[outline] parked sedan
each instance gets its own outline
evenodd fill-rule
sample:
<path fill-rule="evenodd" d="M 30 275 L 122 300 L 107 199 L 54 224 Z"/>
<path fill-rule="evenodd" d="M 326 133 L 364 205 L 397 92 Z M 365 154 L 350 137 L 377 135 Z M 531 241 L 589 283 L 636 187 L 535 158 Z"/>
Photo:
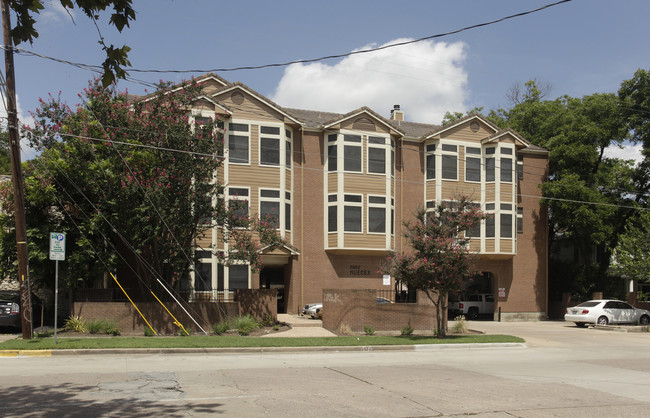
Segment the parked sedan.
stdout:
<path fill-rule="evenodd" d="M 615 300 L 591 300 L 567 309 L 564 317 L 565 321 L 573 322 L 579 327 L 583 327 L 589 324 L 596 324 L 601 325 L 625 323 L 647 325 L 650 321 L 650 312 L 646 310 L 636 308 L 624 302 Z"/>
<path fill-rule="evenodd" d="M 317 309 L 322 308 L 322 303 L 313 303 L 309 304 L 306 304 L 303 309 L 302 312 L 303 315 L 313 317 L 316 312 Z"/>
<path fill-rule="evenodd" d="M 11 327 L 17 329 L 21 329 L 20 306 L 20 295 L 18 291 L 0 291 L 0 327 Z M 32 310 L 34 317 L 38 312 L 40 315 L 40 311 L 42 303 L 36 295 L 31 294 Z"/>

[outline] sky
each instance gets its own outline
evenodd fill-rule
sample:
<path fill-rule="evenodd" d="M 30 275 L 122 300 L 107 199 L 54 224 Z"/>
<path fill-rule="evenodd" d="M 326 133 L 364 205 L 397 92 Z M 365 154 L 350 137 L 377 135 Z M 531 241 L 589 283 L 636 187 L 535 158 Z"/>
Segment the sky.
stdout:
<path fill-rule="evenodd" d="M 505 93 L 514 85 L 533 79 L 551 85 L 549 100 L 566 94 L 574 97 L 614 91 L 639 68 L 650 69 L 649 26 L 650 2 L 646 0 L 574 0 L 538 12 L 435 39 L 342 58 L 256 70 L 217 71 L 226 81 L 240 81 L 282 106 L 345 113 L 365 105 L 387 118 L 393 106 L 399 103 L 407 121 L 439 124 L 446 111 L 462 112 L 481 106 L 485 111 L 509 106 Z M 135 0 L 136 20 L 121 33 L 107 24 L 109 15 L 101 15 L 98 28 L 79 10 L 65 12 L 58 1 L 46 1 L 47 7 L 37 19 L 38 40 L 18 47 L 57 59 L 100 66 L 104 56 L 98 41 L 101 33 L 107 44 L 129 45 L 132 68 L 144 70 L 210 70 L 280 63 L 336 55 L 445 33 L 544 6 L 555 0 L 504 0 L 338 1 L 319 2 L 286 0 L 279 1 Z M 59 96 L 72 107 L 81 102 L 77 95 L 95 74 L 64 63 L 19 53 L 14 57 L 20 121 L 28 123 L 40 97 Z M 204 72 L 190 73 L 130 72 L 134 81 L 119 81 L 118 89 L 144 95 L 147 84 L 162 80 L 179 81 Z M 607 155 L 625 158 L 640 158 L 640 147 L 628 143 L 623 149 L 611 148 Z"/>

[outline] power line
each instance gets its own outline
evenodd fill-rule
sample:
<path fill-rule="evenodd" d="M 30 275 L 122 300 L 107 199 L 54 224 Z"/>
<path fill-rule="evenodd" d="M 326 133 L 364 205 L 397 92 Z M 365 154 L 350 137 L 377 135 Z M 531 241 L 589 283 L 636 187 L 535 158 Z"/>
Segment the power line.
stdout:
<path fill-rule="evenodd" d="M 428 40 L 435 39 L 495 24 L 512 19 L 535 13 L 561 4 L 569 2 L 573 0 L 562 0 L 549 4 L 533 9 L 489 21 L 468 26 L 459 29 L 427 36 L 413 40 L 400 42 L 383 46 L 361 50 L 309 59 L 288 61 L 289 62 L 265 64 L 254 66 L 245 66 L 225 68 L 195 69 L 187 69 L 183 70 L 175 69 L 138 69 L 132 68 L 128 69 L 129 72 L 148 73 L 196 73 L 219 72 L 230 72 L 244 70 L 254 70 L 277 67 L 283 67 L 295 64 L 300 64 L 317 62 L 326 60 L 342 58 L 354 55 L 364 54 L 417 43 Z M 51 57 L 23 49 L 24 48 L 14 47 L 17 52 L 24 53 L 89 70 L 101 70 L 101 66 L 79 63 Z"/>

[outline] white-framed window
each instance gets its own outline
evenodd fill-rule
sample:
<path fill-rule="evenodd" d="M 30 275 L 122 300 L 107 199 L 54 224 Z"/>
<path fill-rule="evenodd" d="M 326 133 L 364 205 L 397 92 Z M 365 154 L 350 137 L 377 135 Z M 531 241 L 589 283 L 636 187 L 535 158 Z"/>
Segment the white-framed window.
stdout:
<path fill-rule="evenodd" d="M 291 168 L 292 166 L 292 160 L 293 156 L 292 151 L 292 131 L 289 129 L 285 129 L 285 167 L 287 168 Z"/>
<path fill-rule="evenodd" d="M 250 269 L 248 264 L 232 264 L 228 266 L 229 272 L 228 273 L 229 279 L 229 290 L 244 289 L 248 289 L 250 286 L 249 281 L 250 273 Z"/>
<path fill-rule="evenodd" d="M 495 203 L 486 203 L 485 206 L 486 219 L 485 220 L 485 236 L 488 238 L 495 238 L 495 227 L 496 223 L 495 214 Z"/>
<path fill-rule="evenodd" d="M 458 180 L 458 146 L 450 144 L 441 144 L 440 148 L 441 154 L 441 163 L 442 179 L 447 180 Z"/>
<path fill-rule="evenodd" d="M 357 194 L 344 194 L 344 232 L 362 232 L 363 220 L 363 215 L 362 211 L 363 203 L 363 195 Z"/>
<path fill-rule="evenodd" d="M 280 206 L 281 202 L 280 195 L 280 190 L 274 189 L 259 189 L 259 216 L 261 221 L 267 222 L 276 229 L 280 229 Z"/>
<path fill-rule="evenodd" d="M 516 224 L 517 229 L 517 233 L 523 233 L 523 208 L 521 207 L 517 207 Z"/>
<path fill-rule="evenodd" d="M 494 156 L 496 152 L 496 147 L 489 147 L 485 149 L 485 182 L 495 182 L 495 166 L 496 160 Z"/>
<path fill-rule="evenodd" d="M 435 179 L 436 175 L 436 153 L 435 155 L 436 148 L 436 144 L 426 144 L 425 147 L 425 152 L 426 178 L 427 180 L 431 179 Z"/>
<path fill-rule="evenodd" d="M 386 174 L 387 150 L 388 152 L 387 146 L 389 142 L 389 139 L 384 137 L 369 136 L 367 142 L 368 155 L 367 160 L 367 172 L 374 174 Z"/>
<path fill-rule="evenodd" d="M 250 164 L 250 125 L 243 123 L 231 123 L 228 124 L 228 162 L 234 164 Z"/>
<path fill-rule="evenodd" d="M 249 203 L 250 189 L 247 187 L 228 186 L 228 205 L 232 214 L 233 222 L 232 227 L 247 227 L 249 214 Z"/>
<path fill-rule="evenodd" d="M 465 181 L 470 182 L 481 182 L 481 148 L 477 147 L 465 147 Z"/>
<path fill-rule="evenodd" d="M 369 234 L 374 233 L 378 233 L 382 234 L 386 232 L 386 213 L 387 209 L 385 196 L 381 196 L 367 195 L 368 202 L 367 215 L 367 230 Z"/>
<path fill-rule="evenodd" d="M 329 172 L 334 172 L 338 170 L 338 150 L 337 141 L 338 135 L 334 133 L 335 134 L 327 134 L 327 166 Z"/>
<path fill-rule="evenodd" d="M 194 291 L 203 292 L 211 291 L 213 287 L 212 282 L 212 253 L 208 250 L 197 249 L 195 252 L 196 261 L 194 265 Z"/>
<path fill-rule="evenodd" d="M 273 126 L 261 125 L 259 128 L 260 132 L 259 151 L 259 164 L 267 166 L 280 166 L 280 152 L 281 130 L 280 126 Z"/>
<path fill-rule="evenodd" d="M 513 161 L 512 156 L 513 152 L 512 148 L 505 147 L 501 147 L 500 150 L 501 155 L 509 155 L 510 157 L 500 156 L 500 182 L 513 182 Z"/>
<path fill-rule="evenodd" d="M 499 216 L 500 224 L 500 238 L 513 238 L 513 205 L 508 203 L 501 203 L 500 206 Z"/>
<path fill-rule="evenodd" d="M 343 134 L 343 142 L 344 172 L 362 172 L 362 139 L 361 135 L 355 134 Z"/>
<path fill-rule="evenodd" d="M 328 197 L 328 207 L 327 205 L 328 210 L 327 214 L 328 214 L 327 222 L 328 228 L 328 232 L 337 232 L 338 228 L 338 213 L 337 198 L 337 194 L 329 194 Z"/>
<path fill-rule="evenodd" d="M 289 192 L 285 192 L 285 220 L 284 229 L 290 231 L 291 229 L 291 206 L 292 208 L 291 193 Z"/>
<path fill-rule="evenodd" d="M 523 180 L 524 176 L 524 169 L 523 171 L 524 165 L 524 155 L 519 153 L 517 155 L 517 176 L 518 180 Z"/>
<path fill-rule="evenodd" d="M 466 230 L 465 235 L 466 237 L 471 238 L 480 238 L 481 234 L 481 221 L 476 221 L 470 228 Z M 475 209 L 480 209 L 480 203 L 474 202 L 470 203 L 469 202 L 469 207 Z"/>

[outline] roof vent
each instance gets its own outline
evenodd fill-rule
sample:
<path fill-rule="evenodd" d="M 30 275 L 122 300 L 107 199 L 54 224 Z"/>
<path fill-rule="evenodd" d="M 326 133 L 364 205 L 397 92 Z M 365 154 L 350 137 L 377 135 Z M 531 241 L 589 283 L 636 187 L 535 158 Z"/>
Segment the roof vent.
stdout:
<path fill-rule="evenodd" d="M 393 106 L 395 107 L 391 110 L 391 120 L 400 121 L 404 121 L 404 112 L 400 110 L 400 105 L 398 104 Z"/>

